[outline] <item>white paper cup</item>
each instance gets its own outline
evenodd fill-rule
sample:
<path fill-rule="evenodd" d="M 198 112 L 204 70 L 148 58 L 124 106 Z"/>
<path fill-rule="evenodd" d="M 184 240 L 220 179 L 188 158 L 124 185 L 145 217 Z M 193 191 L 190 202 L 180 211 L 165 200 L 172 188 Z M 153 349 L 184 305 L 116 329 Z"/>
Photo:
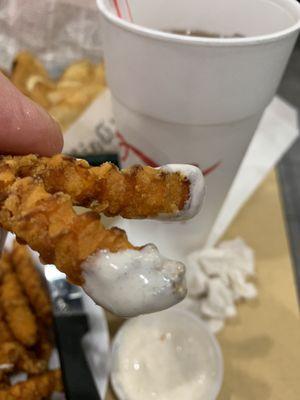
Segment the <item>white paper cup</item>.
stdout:
<path fill-rule="evenodd" d="M 166 252 L 170 255 L 183 258 L 186 253 L 205 242 L 263 113 L 276 91 L 296 40 L 300 25 L 300 5 L 293 0 L 130 0 L 134 24 L 120 19 L 115 14 L 110 2 L 105 0 L 98 0 L 102 18 L 103 42 L 108 82 L 112 92 L 117 127 L 122 136 L 123 166 L 143 162 L 160 165 L 172 162 L 194 163 L 207 173 L 207 199 L 202 213 L 190 222 L 166 224 L 154 222 L 124 222 L 124 226 L 132 236 L 141 241 L 162 242 Z M 163 31 L 173 29 L 193 29 L 229 35 L 237 33 L 247 36 L 243 38 L 220 39 L 200 38 L 175 35 Z"/>

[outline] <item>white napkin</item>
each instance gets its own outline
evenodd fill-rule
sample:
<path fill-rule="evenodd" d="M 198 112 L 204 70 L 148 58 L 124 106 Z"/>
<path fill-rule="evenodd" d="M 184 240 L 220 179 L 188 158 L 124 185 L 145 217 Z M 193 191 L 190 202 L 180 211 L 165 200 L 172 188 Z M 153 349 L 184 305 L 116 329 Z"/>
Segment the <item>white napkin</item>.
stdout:
<path fill-rule="evenodd" d="M 275 165 L 296 140 L 299 134 L 298 115 L 297 110 L 288 103 L 276 96 L 265 112 L 263 117 L 247 152 L 243 162 L 212 230 L 207 242 L 207 246 L 213 246 L 222 236 L 240 209 L 250 197 Z"/>
<path fill-rule="evenodd" d="M 252 282 L 249 282 L 249 278 L 255 274 L 255 265 L 254 254 L 251 248 L 248 247 L 242 239 L 238 238 L 234 240 L 223 242 L 218 246 L 213 248 L 206 248 L 196 251 L 189 255 L 187 262 L 188 266 L 187 271 L 187 275 L 188 297 L 181 303 L 177 307 L 191 312 L 206 322 L 211 331 L 215 333 L 219 331 L 223 328 L 225 320 L 236 316 L 237 312 L 236 303 L 242 299 L 246 300 L 255 298 L 257 294 L 256 288 Z"/>

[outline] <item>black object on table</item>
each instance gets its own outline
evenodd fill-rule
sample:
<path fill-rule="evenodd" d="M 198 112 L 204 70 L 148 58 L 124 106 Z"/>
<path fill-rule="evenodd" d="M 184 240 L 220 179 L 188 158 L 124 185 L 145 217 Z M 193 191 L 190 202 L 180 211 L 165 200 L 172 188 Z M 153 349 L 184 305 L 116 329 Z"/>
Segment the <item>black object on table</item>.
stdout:
<path fill-rule="evenodd" d="M 101 400 L 82 347 L 82 341 L 83 337 L 89 330 L 88 321 L 82 303 L 82 293 L 80 288 L 69 283 L 66 279 L 65 275 L 59 272 L 54 275 L 46 273 L 48 268 L 53 268 L 53 266 L 45 266 L 46 274 L 53 306 L 53 314 L 55 337 L 61 364 L 64 387 L 67 400 Z"/>
<path fill-rule="evenodd" d="M 298 300 L 300 305 L 300 137 L 291 149 L 283 158 L 278 167 L 278 172 L 284 205 L 287 227 L 289 235 L 291 252 L 293 258 L 295 275 L 298 292 Z M 279 90 L 279 95 L 287 100 L 300 111 L 300 38 L 298 41 L 290 60 L 284 77 Z"/>
<path fill-rule="evenodd" d="M 114 164 L 119 167 L 119 159 L 117 154 L 115 154 L 111 153 L 112 154 L 87 155 L 83 156 L 72 155 L 73 157 L 85 159 L 89 164 L 93 166 L 97 166 L 101 164 L 106 162 L 110 162 Z"/>

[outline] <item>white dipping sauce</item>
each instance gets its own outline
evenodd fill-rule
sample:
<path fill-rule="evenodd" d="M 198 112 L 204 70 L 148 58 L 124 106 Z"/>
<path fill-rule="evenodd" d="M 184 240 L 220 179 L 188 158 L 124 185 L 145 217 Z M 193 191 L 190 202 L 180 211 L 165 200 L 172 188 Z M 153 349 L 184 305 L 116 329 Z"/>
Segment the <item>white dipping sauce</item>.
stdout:
<path fill-rule="evenodd" d="M 100 250 L 91 256 L 81 265 L 82 271 L 82 275 L 85 281 L 83 288 L 86 292 L 97 304 L 102 306 L 119 316 L 127 317 L 131 317 L 162 310 L 170 307 L 181 301 L 186 296 L 185 268 L 182 263 L 166 259 L 160 254 L 155 246 L 150 244 L 139 250 L 126 250 L 114 253 L 104 250 Z"/>
<path fill-rule="evenodd" d="M 219 346 L 211 333 L 204 327 L 204 323 L 188 313 L 176 310 L 170 310 L 159 313 L 136 318 L 125 323 L 117 335 L 113 346 L 112 369 L 111 379 L 114 389 L 120 400 L 211 400 L 216 398 L 221 386 L 223 371 L 222 357 Z"/>
<path fill-rule="evenodd" d="M 205 183 L 203 175 L 201 171 L 198 167 L 187 164 L 170 164 L 157 168 L 160 170 L 167 172 L 175 173 L 178 172 L 190 182 L 189 191 L 190 189 L 189 198 L 185 204 L 183 209 L 172 215 L 168 214 L 162 214 L 155 218 L 159 220 L 186 220 L 191 218 L 195 216 L 200 210 L 203 203 L 206 191 Z"/>

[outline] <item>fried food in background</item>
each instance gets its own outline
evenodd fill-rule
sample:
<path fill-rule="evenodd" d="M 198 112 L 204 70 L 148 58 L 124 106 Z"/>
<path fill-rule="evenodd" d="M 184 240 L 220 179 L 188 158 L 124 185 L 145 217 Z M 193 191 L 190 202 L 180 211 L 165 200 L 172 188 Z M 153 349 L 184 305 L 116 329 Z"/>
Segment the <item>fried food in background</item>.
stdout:
<path fill-rule="evenodd" d="M 44 284 L 36 269 L 26 246 L 21 245 L 15 242 L 12 251 L 3 253 L 0 260 L 0 387 L 0 399 L 10 400 L 41 400 L 48 397 L 55 391 L 63 391 L 60 370 L 48 372 L 49 359 L 53 349 L 52 332 L 51 327 L 52 321 L 50 303 Z M 14 316 L 14 324 L 11 323 L 12 315 L 12 308 L 8 307 L 9 301 L 17 310 L 25 308 L 25 323 Z M 32 346 L 32 334 L 27 325 L 32 326 L 28 319 L 28 310 L 34 318 L 36 328 L 34 344 Z M 11 384 L 11 378 L 17 373 L 27 373 L 27 380 L 21 383 Z M 24 337 L 26 337 L 26 341 L 24 345 Z M 32 301 L 36 302 L 34 307 Z"/>
<path fill-rule="evenodd" d="M 6 372 L 0 371 L 0 391 L 4 389 L 8 389 L 10 387 L 10 383 L 9 378 L 5 373 Z"/>
<path fill-rule="evenodd" d="M 53 340 L 52 336 L 53 336 L 51 331 L 49 331 L 49 328 L 41 324 L 39 324 L 38 335 L 38 340 L 35 346 L 34 347 L 34 352 L 38 359 L 46 361 L 48 364 L 53 348 Z"/>
<path fill-rule="evenodd" d="M 31 306 L 35 311 L 36 315 L 47 325 L 51 325 L 51 317 L 52 315 L 50 299 L 43 285 L 40 273 L 38 272 L 26 247 L 15 242 L 11 256 L 13 267 L 19 282 L 28 298 Z"/>
<path fill-rule="evenodd" d="M 0 344 L 13 340 L 13 336 L 9 328 L 8 327 L 6 322 L 3 318 L 3 313 L 1 313 L 0 320 Z"/>
<path fill-rule="evenodd" d="M 70 196 L 73 204 L 91 209 L 99 213 L 103 213 L 108 216 L 115 216 L 119 215 L 125 218 L 153 218 L 162 214 L 171 215 L 181 211 L 189 198 L 191 183 L 179 173 L 173 172 L 167 172 L 147 166 L 135 166 L 120 170 L 113 164 L 105 163 L 96 167 L 92 167 L 85 161 L 62 155 L 56 155 L 52 157 L 41 157 L 34 155 L 24 156 L 7 156 L 0 158 L 0 185 L 3 181 L 3 191 L 5 185 L 12 184 L 16 178 L 30 177 L 42 182 L 47 192 L 51 194 L 62 192 Z"/>
<path fill-rule="evenodd" d="M 34 353 L 26 349 L 17 341 L 11 342 L 1 343 L 0 352 L 0 365 L 8 366 L 5 370 L 9 372 L 16 371 L 20 371 L 25 372 L 31 375 L 39 374 L 47 370 L 47 363 L 45 360 L 41 360 L 36 357 Z"/>
<path fill-rule="evenodd" d="M 63 391 L 62 379 L 60 370 L 55 370 L 53 371 L 49 371 L 20 383 L 3 390 L 0 390 L 0 400 L 41 400 L 47 398 L 54 392 L 59 392 Z"/>
<path fill-rule="evenodd" d="M 47 98 L 47 94 L 49 90 L 55 88 L 55 84 L 50 78 L 46 70 L 41 63 L 28 52 L 21 52 L 15 59 L 13 63 L 13 67 L 11 77 L 11 81 L 25 94 L 45 108 L 49 107 L 51 105 Z"/>
<path fill-rule="evenodd" d="M 1 306 L 4 312 L 6 321 L 14 336 L 25 346 L 31 346 L 35 344 L 37 340 L 37 323 L 36 318 L 29 306 L 28 298 L 25 296 L 19 283 L 16 275 L 12 269 L 10 257 L 7 253 L 5 253 L 0 261 L 0 268 L 3 273 L 0 297 Z"/>
<path fill-rule="evenodd" d="M 11 74 L 11 81 L 26 95 L 46 109 L 60 124 L 64 131 L 72 124 L 99 93 L 106 87 L 104 69 L 103 64 L 95 65 L 87 60 L 81 60 L 69 66 L 57 80 L 52 79 L 42 64 L 38 59 L 28 52 L 24 51 L 17 55 L 14 61 Z"/>

